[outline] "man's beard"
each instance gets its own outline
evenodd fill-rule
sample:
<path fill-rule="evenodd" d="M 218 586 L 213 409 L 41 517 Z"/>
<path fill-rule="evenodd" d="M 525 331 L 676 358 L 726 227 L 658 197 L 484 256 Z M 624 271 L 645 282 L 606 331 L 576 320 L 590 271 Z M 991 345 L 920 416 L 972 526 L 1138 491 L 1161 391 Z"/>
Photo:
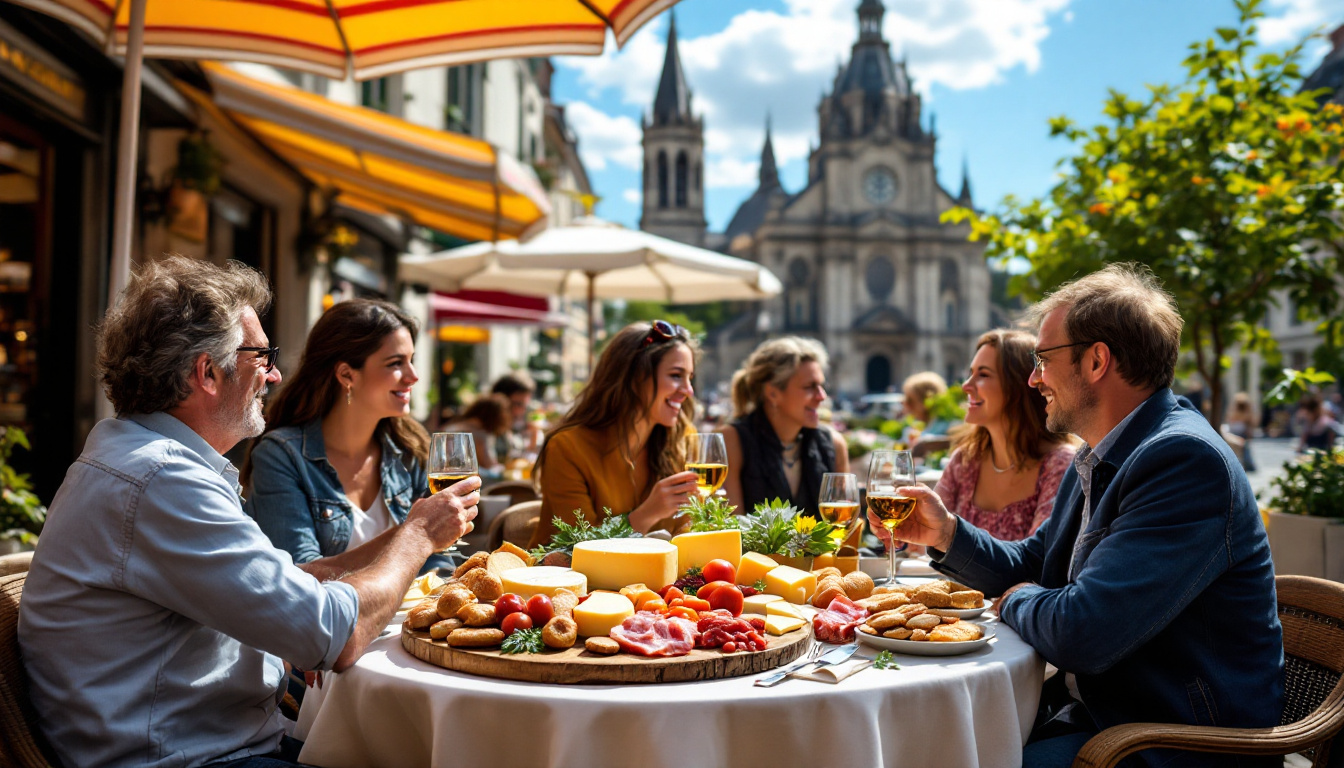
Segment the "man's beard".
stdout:
<path fill-rule="evenodd" d="M 220 428 L 237 434 L 240 441 L 261 435 L 266 427 L 263 411 L 263 399 L 268 389 L 264 384 L 260 391 L 245 399 L 239 404 L 221 403 L 215 415 L 216 423 Z"/>
<path fill-rule="evenodd" d="M 1098 405 L 1098 397 L 1083 381 L 1075 368 L 1067 384 L 1070 396 L 1074 401 L 1071 406 L 1066 406 L 1059 396 L 1059 388 L 1054 389 L 1053 410 L 1047 414 L 1046 425 L 1047 430 L 1060 434 L 1069 433 L 1078 435 L 1083 428 L 1088 414 Z"/>

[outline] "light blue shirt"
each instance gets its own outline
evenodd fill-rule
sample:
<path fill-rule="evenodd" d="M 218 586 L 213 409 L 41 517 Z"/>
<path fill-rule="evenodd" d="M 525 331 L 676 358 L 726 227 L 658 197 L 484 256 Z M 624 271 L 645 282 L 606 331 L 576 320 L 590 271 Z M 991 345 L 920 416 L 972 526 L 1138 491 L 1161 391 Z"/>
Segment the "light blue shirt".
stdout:
<path fill-rule="evenodd" d="M 282 658 L 306 669 L 330 668 L 352 634 L 358 613 L 358 598 L 349 584 L 319 581 L 294 565 L 289 555 L 275 548 L 241 507 L 236 469 L 189 427 L 166 412 L 100 421 L 54 499 L 26 582 L 20 610 L 18 635 L 40 728 L 65 765 L 189 767 L 275 751 L 282 733 L 277 704 L 284 680 Z"/>
<path fill-rule="evenodd" d="M 1142 407 L 1142 403 L 1136 407 L 1098 442 L 1097 446 L 1093 448 L 1084 443 L 1074 455 L 1073 465 L 1079 476 L 1080 485 L 1084 498 L 1081 520 L 1069 568 L 1070 578 L 1074 575 L 1074 563 L 1077 552 L 1077 545 L 1087 531 L 1094 503 L 1091 492 L 1091 484 L 1093 471 Z"/>

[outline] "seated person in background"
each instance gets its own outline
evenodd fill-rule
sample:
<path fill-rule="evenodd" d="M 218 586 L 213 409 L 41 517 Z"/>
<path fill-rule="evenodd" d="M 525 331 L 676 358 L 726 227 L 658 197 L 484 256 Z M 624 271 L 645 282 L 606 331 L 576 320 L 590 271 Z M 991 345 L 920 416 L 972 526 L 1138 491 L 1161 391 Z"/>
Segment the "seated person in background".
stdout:
<path fill-rule="evenodd" d="M 1076 453 L 1070 436 L 1046 429 L 1045 398 L 1027 383 L 1034 365 L 1032 354 L 1038 340 L 1030 333 L 1012 330 L 992 330 L 981 336 L 963 388 L 967 396 L 965 424 L 971 427 L 954 439 L 954 450 L 935 489 L 948 510 L 1000 540 L 1021 540 L 1033 534 L 1050 515 L 1060 481 Z"/>
<path fill-rule="evenodd" d="M 1313 450 L 1330 451 L 1339 435 L 1339 423 L 1325 411 L 1320 395 L 1309 393 L 1303 397 L 1299 404 L 1298 418 L 1301 424 L 1301 432 L 1297 449 L 1298 453 Z"/>
<path fill-rule="evenodd" d="M 686 453 L 685 438 L 693 433 L 695 405 L 692 385 L 697 347 L 685 329 L 660 320 L 630 324 L 614 336 L 605 347 L 586 386 L 543 444 L 533 475 L 539 478 L 542 507 L 530 548 L 549 542 L 554 532 L 553 517 L 572 524 L 580 514 L 591 523 L 601 522 L 604 507 L 614 514 L 628 514 L 633 528 L 642 533 L 657 529 L 673 531 L 677 509 L 697 490 L 695 472 L 685 470 Z"/>
<path fill-rule="evenodd" d="M 410 414 L 410 391 L 418 376 L 413 360 L 417 322 L 399 307 L 384 301 L 354 299 L 338 303 L 321 316 L 310 332 L 297 372 L 269 403 L 264 435 L 255 443 L 242 471 L 247 510 L 275 546 L 289 553 L 299 564 L 351 550 L 405 521 L 414 501 L 428 494 L 427 463 L 429 435 Z M 435 555 L 422 564 L 422 571 L 452 566 L 446 555 Z"/>
<path fill-rule="evenodd" d="M 933 452 L 947 450 L 950 446 L 948 432 L 954 424 L 946 419 L 932 419 L 926 405 L 926 400 L 944 394 L 948 388 L 944 379 L 936 373 L 928 371 L 910 375 L 903 383 L 902 390 L 904 395 L 903 408 L 904 415 L 922 422 L 922 426 L 907 432 L 911 436 L 907 445 L 917 458 Z"/>
<path fill-rule="evenodd" d="M 1228 446 L 1203 416 L 1171 392 L 1183 323 L 1172 300 L 1149 273 L 1128 265 L 1115 265 L 1065 285 L 1029 310 L 1040 331 L 1030 383 L 1046 397 L 1047 429 L 1078 435 L 1084 442 L 1060 486 L 1053 515 L 1028 539 L 1006 543 L 950 513 L 936 494 L 918 486 L 899 491 L 918 500 L 913 514 L 893 532 L 898 539 L 928 546 L 936 569 L 989 595 L 1002 595 L 994 606 L 1002 620 L 1062 672 L 1046 684 L 1035 728 L 1022 756 L 1026 767 L 1069 766 L 1081 746 L 1098 731 L 1122 723 L 1151 722 L 1246 728 L 1277 726 L 1283 706 L 1283 647 L 1268 540 L 1248 481 Z M 1276 758 L 1153 750 L 1139 753 L 1138 760 L 1149 766 L 1269 766 Z"/>
<path fill-rule="evenodd" d="M 472 434 L 478 458 L 478 467 L 483 472 L 498 477 L 502 466 L 496 452 L 497 441 L 507 441 L 510 428 L 510 403 L 501 395 L 486 395 L 479 398 L 454 420 L 441 428 L 443 432 L 467 432 Z"/>
<path fill-rule="evenodd" d="M 1257 421 L 1251 397 L 1246 392 L 1238 392 L 1233 398 L 1228 410 L 1225 426 L 1226 432 L 1232 436 L 1240 439 L 1240 449 L 1238 457 L 1244 470 L 1248 472 L 1255 472 L 1256 468 L 1251 451 L 1251 443 Z M 1234 446 L 1236 441 L 1229 440 Z"/>
<path fill-rule="evenodd" d="M 786 499 L 794 506 L 816 518 L 822 475 L 829 472 L 850 472 L 845 439 L 820 423 L 818 409 L 826 401 L 825 374 L 829 356 L 818 341 L 797 337 L 783 337 L 761 343 L 732 378 L 734 421 L 722 429 L 730 469 L 724 486 L 729 502 L 736 506 L 739 513 L 750 513 L 757 505 L 775 498 Z"/>
<path fill-rule="evenodd" d="M 490 393 L 505 398 L 509 403 L 511 432 L 508 440 L 497 442 L 498 461 L 505 461 L 512 456 L 534 455 L 539 451 L 544 435 L 541 429 L 533 422 L 529 420 L 529 409 L 535 389 L 535 382 L 523 371 L 514 371 L 502 376 L 494 382 Z"/>
<path fill-rule="evenodd" d="M 415 504 L 402 525 L 345 554 L 296 567 L 288 554 L 274 548 L 242 507 L 237 472 L 221 454 L 263 430 L 262 395 L 282 378 L 258 318 L 272 298 L 262 275 L 235 262 L 221 268 L 199 260 L 173 257 L 147 263 L 106 316 L 98 336 L 99 378 L 119 417 L 97 423 L 53 502 L 22 596 L 17 634 L 37 720 L 63 765 L 262 768 L 296 764 L 297 743 L 285 736 L 278 709 L 287 659 L 314 670 L 349 668 L 392 618 L 417 570 L 431 552 L 447 547 L 470 528 L 477 498 L 475 478 Z"/>

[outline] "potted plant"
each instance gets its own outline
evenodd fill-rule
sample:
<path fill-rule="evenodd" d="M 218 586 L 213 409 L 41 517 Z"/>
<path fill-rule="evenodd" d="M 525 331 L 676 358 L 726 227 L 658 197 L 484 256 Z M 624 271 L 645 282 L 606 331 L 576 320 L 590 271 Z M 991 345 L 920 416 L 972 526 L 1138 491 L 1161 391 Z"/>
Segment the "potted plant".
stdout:
<path fill-rule="evenodd" d="M 1283 474 L 1271 482 L 1276 494 L 1269 516 L 1269 536 L 1276 573 L 1314 576 L 1344 582 L 1344 448 L 1330 451 L 1316 451 L 1284 467 Z"/>
<path fill-rule="evenodd" d="M 197 242 L 203 242 L 208 234 L 209 198 L 218 192 L 222 184 L 221 172 L 225 163 L 224 157 L 210 141 L 208 131 L 198 130 L 187 135 L 178 143 L 178 162 L 172 171 L 172 181 L 166 206 L 170 232 Z"/>
<path fill-rule="evenodd" d="M 46 517 L 46 510 L 32 490 L 28 475 L 17 473 L 8 460 L 16 445 L 31 450 L 25 431 L 9 425 L 0 436 L 0 554 L 7 554 L 34 547 Z"/>

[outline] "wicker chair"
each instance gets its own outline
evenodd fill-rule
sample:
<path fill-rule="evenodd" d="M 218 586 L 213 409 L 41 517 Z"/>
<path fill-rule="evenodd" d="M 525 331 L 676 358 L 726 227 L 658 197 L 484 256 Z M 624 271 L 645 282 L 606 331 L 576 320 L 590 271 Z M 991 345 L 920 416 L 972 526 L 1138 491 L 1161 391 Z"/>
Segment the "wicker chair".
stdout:
<path fill-rule="evenodd" d="M 18 573 L 28 572 L 34 552 L 26 551 L 0 556 L 0 577 L 7 576 Z"/>
<path fill-rule="evenodd" d="M 1073 763 L 1074 768 L 1112 768 L 1128 755 L 1144 749 L 1159 748 L 1251 755 L 1285 755 L 1300 752 L 1312 760 L 1313 768 L 1325 768 L 1330 762 L 1332 748 L 1344 751 L 1344 738 L 1339 736 L 1344 723 L 1344 584 L 1303 576 L 1280 576 L 1276 580 L 1280 619 L 1283 626 L 1285 658 L 1285 707 L 1278 728 L 1238 729 L 1150 723 L 1125 724 L 1106 729 L 1087 742 Z"/>
<path fill-rule="evenodd" d="M 539 496 L 531 481 L 501 481 L 482 488 L 480 494 L 481 496 L 498 495 L 508 496 L 510 500 L 510 506 L 537 500 Z"/>
<path fill-rule="evenodd" d="M 28 698 L 26 680 L 22 667 L 17 638 L 18 610 L 26 573 L 0 577 L 0 766 L 14 766 L 18 768 L 43 768 L 59 765 L 35 727 L 36 719 Z"/>
<path fill-rule="evenodd" d="M 514 504 L 503 511 L 492 521 L 488 536 L 488 551 L 495 551 L 505 540 L 525 548 L 529 543 L 540 516 L 541 500 L 536 500 Z"/>

